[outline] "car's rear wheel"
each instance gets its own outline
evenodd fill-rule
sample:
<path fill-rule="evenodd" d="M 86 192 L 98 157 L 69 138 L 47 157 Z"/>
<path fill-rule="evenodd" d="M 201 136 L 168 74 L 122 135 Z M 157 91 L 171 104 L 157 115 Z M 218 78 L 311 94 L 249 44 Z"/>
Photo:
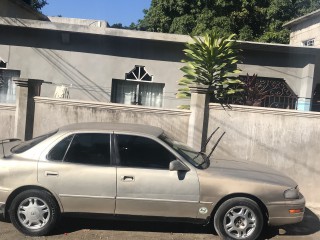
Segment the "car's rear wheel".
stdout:
<path fill-rule="evenodd" d="M 258 204 L 254 201 L 250 199 L 241 197 L 237 197 L 228 200 L 221 204 L 216 213 L 214 217 L 214 225 L 215 229 L 221 238 L 229 240 L 254 240 L 258 239 L 262 231 L 264 225 L 264 221 L 262 213 L 260 208 Z"/>
<path fill-rule="evenodd" d="M 53 198 L 48 192 L 40 190 L 27 190 L 17 195 L 13 200 L 9 210 L 10 219 L 14 226 L 21 232 L 26 235 L 31 236 L 40 236 L 47 235 L 54 227 L 57 221 L 59 214 L 59 208 L 57 204 Z"/>

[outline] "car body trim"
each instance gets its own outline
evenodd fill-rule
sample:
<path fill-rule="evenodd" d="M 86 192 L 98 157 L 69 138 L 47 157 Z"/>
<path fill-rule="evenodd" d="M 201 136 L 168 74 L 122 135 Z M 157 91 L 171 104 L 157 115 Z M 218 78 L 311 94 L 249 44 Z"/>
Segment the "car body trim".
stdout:
<path fill-rule="evenodd" d="M 96 196 L 82 195 L 75 195 L 63 194 L 59 194 L 60 197 L 64 197 L 79 198 L 88 198 L 103 199 L 115 199 L 115 197 L 100 196 Z"/>
<path fill-rule="evenodd" d="M 133 200 L 150 201 L 156 201 L 169 202 L 173 202 L 190 203 L 199 203 L 198 201 L 194 201 L 182 200 L 166 199 L 161 199 L 145 198 L 136 198 L 120 197 L 116 197 L 116 199 L 123 200 Z"/>

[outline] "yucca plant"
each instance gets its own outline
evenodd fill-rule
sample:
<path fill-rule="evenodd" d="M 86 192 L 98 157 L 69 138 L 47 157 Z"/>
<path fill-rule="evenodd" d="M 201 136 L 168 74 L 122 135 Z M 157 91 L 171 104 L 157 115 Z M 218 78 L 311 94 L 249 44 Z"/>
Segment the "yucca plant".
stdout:
<path fill-rule="evenodd" d="M 188 85 L 193 84 L 205 85 L 209 86 L 210 92 L 216 100 L 220 100 L 225 99 L 226 95 L 230 95 L 244 90 L 240 88 L 231 86 L 241 86 L 241 81 L 235 75 L 241 72 L 237 67 L 237 63 L 239 63 L 239 54 L 240 50 L 237 45 L 237 43 L 234 39 L 235 35 L 233 34 L 228 37 L 219 37 L 217 33 L 213 32 L 209 32 L 202 37 L 192 37 L 193 42 L 187 43 L 184 52 L 188 59 L 181 61 L 187 64 L 180 69 L 184 72 L 184 77 L 179 81 L 179 85 L 183 87 L 178 89 L 177 98 L 186 98 L 190 97 L 190 90 Z"/>

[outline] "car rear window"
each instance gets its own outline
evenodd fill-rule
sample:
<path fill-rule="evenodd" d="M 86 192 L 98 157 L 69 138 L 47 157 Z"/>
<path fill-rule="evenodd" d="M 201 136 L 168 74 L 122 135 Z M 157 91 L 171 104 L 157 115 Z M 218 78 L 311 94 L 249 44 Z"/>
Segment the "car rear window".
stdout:
<path fill-rule="evenodd" d="M 22 153 L 30 149 L 46 139 L 50 137 L 58 132 L 58 129 L 56 130 L 43 135 L 37 137 L 27 141 L 23 142 L 20 144 L 16 146 L 11 149 L 11 152 L 17 154 Z"/>

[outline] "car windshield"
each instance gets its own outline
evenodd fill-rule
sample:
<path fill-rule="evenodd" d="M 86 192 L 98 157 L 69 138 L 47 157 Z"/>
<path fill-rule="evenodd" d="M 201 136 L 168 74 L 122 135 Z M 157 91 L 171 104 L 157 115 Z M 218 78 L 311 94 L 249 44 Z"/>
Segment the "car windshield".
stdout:
<path fill-rule="evenodd" d="M 27 141 L 23 142 L 16 146 L 11 149 L 11 152 L 17 154 L 22 153 L 30 149 L 46 139 L 58 132 L 58 129 L 56 130 L 43 135 L 37 137 Z"/>
<path fill-rule="evenodd" d="M 159 137 L 160 139 L 166 143 L 180 155 L 195 167 L 202 169 L 208 168 L 210 164 L 206 154 L 202 152 L 198 152 L 184 143 L 174 140 L 170 135 L 170 137 L 166 134 L 162 133 Z"/>

